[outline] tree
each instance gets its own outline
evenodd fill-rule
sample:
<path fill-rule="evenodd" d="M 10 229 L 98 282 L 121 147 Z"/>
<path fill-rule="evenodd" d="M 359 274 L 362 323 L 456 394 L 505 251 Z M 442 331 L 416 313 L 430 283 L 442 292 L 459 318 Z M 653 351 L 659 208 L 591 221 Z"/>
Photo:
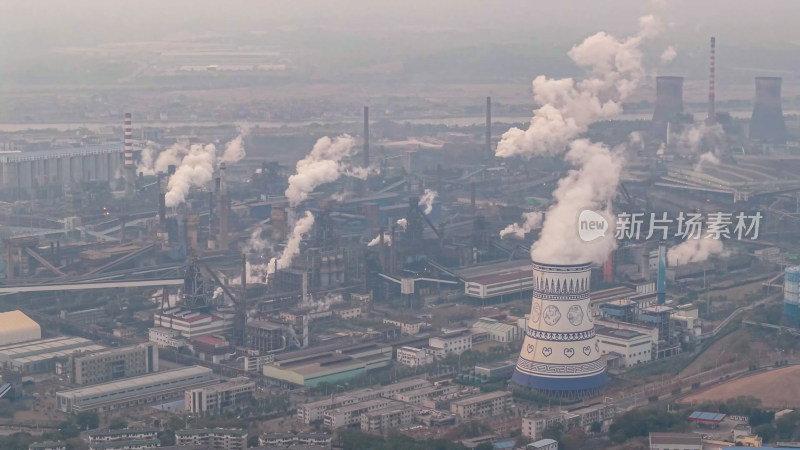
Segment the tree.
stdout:
<path fill-rule="evenodd" d="M 257 447 L 259 444 L 259 436 L 255 434 L 248 436 L 247 445 L 249 447 Z"/>
<path fill-rule="evenodd" d="M 587 439 L 585 432 L 579 427 L 574 427 L 563 434 L 563 435 L 560 441 L 563 450 L 578 450 L 582 448 Z"/>
<path fill-rule="evenodd" d="M 593 433 L 600 433 L 602 430 L 602 423 L 598 422 L 594 422 L 591 424 L 590 431 Z"/>
<path fill-rule="evenodd" d="M 86 411 L 78 414 L 76 418 L 78 427 L 82 430 L 94 429 L 99 427 L 99 416 L 97 412 L 93 411 Z"/>
<path fill-rule="evenodd" d="M 73 437 L 65 441 L 67 450 L 88 450 L 89 448 L 88 444 L 82 439 L 78 437 Z"/>
<path fill-rule="evenodd" d="M 494 448 L 493 444 L 490 442 L 484 442 L 475 447 L 475 450 L 493 450 Z"/>
<path fill-rule="evenodd" d="M 765 423 L 755 427 L 753 430 L 754 434 L 756 434 L 762 438 L 765 444 L 766 443 L 774 441 L 776 434 L 776 430 L 775 426 L 770 423 Z"/>
<path fill-rule="evenodd" d="M 542 434 L 542 438 L 547 439 L 552 439 L 558 441 L 560 441 L 564 433 L 564 425 L 561 423 L 554 423 L 549 426 L 543 430 Z"/>
<path fill-rule="evenodd" d="M 157 436 L 162 446 L 175 446 L 175 433 L 170 430 L 164 430 L 166 431 L 159 432 Z"/>
<path fill-rule="evenodd" d="M 121 417 L 115 417 L 110 420 L 109 427 L 111 429 L 123 429 L 127 427 L 127 423 L 125 419 Z"/>

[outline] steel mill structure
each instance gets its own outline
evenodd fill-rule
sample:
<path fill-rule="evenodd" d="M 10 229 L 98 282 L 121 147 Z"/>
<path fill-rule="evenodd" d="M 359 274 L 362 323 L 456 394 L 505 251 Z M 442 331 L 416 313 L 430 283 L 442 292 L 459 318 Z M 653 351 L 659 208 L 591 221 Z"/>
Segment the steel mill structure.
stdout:
<path fill-rule="evenodd" d="M 676 76 L 660 76 L 656 78 L 656 100 L 653 118 L 653 122 L 666 123 L 675 123 L 683 113 L 683 84 L 684 78 Z"/>
<path fill-rule="evenodd" d="M 527 323 L 525 336 L 519 358 L 512 379 L 515 384 L 536 390 L 550 397 L 558 398 L 577 399 L 595 395 L 607 381 L 604 362 L 601 358 L 599 345 L 596 339 L 594 325 L 589 309 L 591 264 L 556 265 L 533 262 L 533 294 L 531 312 Z"/>
<path fill-rule="evenodd" d="M 785 145 L 787 140 L 787 130 L 782 111 L 781 100 L 781 87 L 782 79 L 778 77 L 756 77 L 755 81 L 756 89 L 754 107 L 750 123 L 749 136 L 751 140 L 776 145 Z"/>

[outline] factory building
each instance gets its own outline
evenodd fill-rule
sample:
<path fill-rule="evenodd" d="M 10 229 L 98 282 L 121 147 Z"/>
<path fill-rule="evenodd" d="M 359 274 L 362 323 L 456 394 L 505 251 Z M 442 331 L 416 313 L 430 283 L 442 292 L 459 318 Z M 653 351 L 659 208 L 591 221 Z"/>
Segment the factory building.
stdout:
<path fill-rule="evenodd" d="M 175 442 L 177 446 L 201 446 L 206 449 L 223 450 L 245 450 L 247 447 L 247 441 L 248 435 L 247 430 L 236 429 L 232 429 L 212 428 L 214 429 L 197 429 L 175 430 Z"/>
<path fill-rule="evenodd" d="M 464 292 L 468 297 L 483 299 L 519 294 L 526 291 L 530 291 L 533 287 L 533 282 L 530 275 L 531 265 L 527 260 L 514 260 L 470 267 L 458 271 L 458 275 L 464 282 Z"/>
<path fill-rule="evenodd" d="M 518 385 L 537 390 L 549 396 L 564 398 L 580 398 L 597 393 L 607 380 L 604 361 L 600 357 L 600 349 L 596 338 L 590 306 L 590 290 L 591 264 L 552 265 L 533 262 L 533 281 L 534 285 L 531 311 L 526 328 L 526 334 L 512 381 Z"/>
<path fill-rule="evenodd" d="M 406 366 L 413 367 L 424 366 L 433 362 L 433 356 L 430 352 L 423 348 L 404 346 L 396 349 L 396 359 L 398 363 Z"/>
<path fill-rule="evenodd" d="M 0 313 L 0 345 L 4 346 L 17 343 L 41 339 L 41 327 L 34 321 L 19 310 Z"/>
<path fill-rule="evenodd" d="M 214 383 L 211 369 L 198 366 L 192 366 L 184 368 L 170 370 L 93 386 L 57 392 L 57 407 L 62 411 L 69 413 L 76 413 L 86 411 L 95 411 L 102 412 L 153 403 L 172 400 L 183 396 L 185 390 Z"/>
<path fill-rule="evenodd" d="M 654 343 L 650 335 L 636 332 L 631 330 L 602 327 L 598 327 L 596 330 L 601 355 L 613 354 L 618 355 L 617 368 L 624 368 L 629 367 L 650 361 L 654 358 Z"/>
<path fill-rule="evenodd" d="M 482 317 L 476 322 L 472 326 L 473 331 L 482 332 L 486 333 L 489 340 L 504 343 L 516 341 L 521 337 L 519 327 L 498 321 L 494 319 Z"/>
<path fill-rule="evenodd" d="M 314 387 L 322 382 L 333 383 L 342 382 L 372 370 L 389 366 L 392 358 L 392 347 L 378 344 L 367 344 L 340 349 L 335 351 L 325 351 L 308 354 L 302 351 L 295 357 L 288 355 L 276 359 L 275 364 L 263 366 L 262 371 L 264 376 L 283 384 Z"/>
<path fill-rule="evenodd" d="M 277 323 L 266 321 L 253 320 L 247 322 L 247 328 L 246 337 L 247 341 L 246 346 L 251 349 L 261 352 L 271 352 L 285 348 L 287 344 L 284 335 L 284 326 Z"/>
<path fill-rule="evenodd" d="M 234 314 L 225 312 L 218 311 L 213 314 L 209 314 L 186 308 L 174 308 L 163 312 L 158 312 L 154 314 L 154 326 L 178 331 L 184 337 L 188 339 L 215 334 L 223 334 L 234 329 Z"/>
<path fill-rule="evenodd" d="M 451 403 L 451 412 L 456 415 L 463 421 L 467 421 L 475 419 L 486 418 L 501 415 L 511 406 L 511 393 L 506 391 L 495 391 L 455 401 Z"/>
<path fill-rule="evenodd" d="M 72 148 L 65 148 L 28 152 L 6 153 L 0 156 L 0 185 L 5 189 L 31 190 L 50 184 L 64 186 L 87 181 L 111 181 L 115 179 L 118 170 L 121 166 L 123 147 L 121 143 L 106 144 Z"/>
<path fill-rule="evenodd" d="M 102 383 L 152 373 L 158 371 L 158 346 L 154 343 L 145 343 L 132 346 L 104 350 L 99 352 L 74 354 L 69 358 L 68 367 L 70 380 L 75 384 L 83 386 Z"/>
<path fill-rule="evenodd" d="M 223 383 L 187 390 L 185 393 L 185 410 L 194 414 L 215 414 L 233 408 L 247 404 L 252 398 L 255 388 L 255 383 L 251 381 L 246 377 L 238 377 Z"/>
<path fill-rule="evenodd" d="M 58 360 L 67 357 L 76 352 L 94 352 L 103 350 L 107 347 L 96 344 L 88 339 L 77 337 L 59 337 L 9 345 L 0 347 L 0 363 L 5 369 L 19 373 L 44 373 L 56 370 Z"/>
<path fill-rule="evenodd" d="M 454 354 L 459 355 L 465 351 L 472 349 L 472 333 L 466 329 L 456 329 L 454 330 L 443 330 L 442 335 L 429 338 L 429 343 L 430 351 L 438 358 L 443 358 L 450 354 Z"/>

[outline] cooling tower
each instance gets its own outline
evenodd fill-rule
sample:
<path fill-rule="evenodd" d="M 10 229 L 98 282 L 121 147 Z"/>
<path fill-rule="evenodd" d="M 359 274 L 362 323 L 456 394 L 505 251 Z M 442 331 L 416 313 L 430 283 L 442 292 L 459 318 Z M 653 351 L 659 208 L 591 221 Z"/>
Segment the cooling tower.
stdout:
<path fill-rule="evenodd" d="M 660 76 L 656 78 L 657 85 L 656 102 L 653 117 L 653 121 L 663 123 L 671 122 L 675 123 L 683 113 L 683 77 L 671 76 Z"/>
<path fill-rule="evenodd" d="M 593 320 L 589 311 L 591 264 L 556 265 L 533 262 L 533 294 L 531 311 L 526 328 L 526 334 L 512 381 L 519 385 L 536 390 L 550 397 L 575 399 L 595 395 L 607 381 L 604 362 L 601 358 L 599 346 L 596 340 Z"/>
<path fill-rule="evenodd" d="M 778 77 L 757 77 L 755 81 L 756 87 L 756 97 L 753 112 L 750 123 L 749 134 L 751 140 L 772 144 L 785 144 L 787 140 L 787 134 L 781 106 L 781 85 L 782 79 Z"/>

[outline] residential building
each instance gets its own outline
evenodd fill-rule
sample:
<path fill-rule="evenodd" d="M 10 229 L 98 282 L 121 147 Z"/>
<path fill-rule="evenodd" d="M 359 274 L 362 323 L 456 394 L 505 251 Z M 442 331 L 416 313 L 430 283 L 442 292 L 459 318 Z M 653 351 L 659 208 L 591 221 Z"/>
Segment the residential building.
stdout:
<path fill-rule="evenodd" d="M 549 411 L 537 413 L 528 417 L 523 417 L 522 422 L 522 434 L 534 440 L 542 439 L 542 432 L 549 427 L 555 424 L 563 424 L 566 428 L 575 427 L 580 427 L 588 432 L 594 423 L 600 423 L 603 430 L 606 429 L 616 415 L 617 411 L 615 406 L 601 403 L 597 403 L 569 411 Z"/>
<path fill-rule="evenodd" d="M 384 408 L 371 411 L 361 414 L 360 419 L 360 426 L 361 430 L 366 432 L 386 430 L 408 426 L 412 423 L 415 409 L 408 405 L 399 404 Z"/>
<path fill-rule="evenodd" d="M 358 306 L 337 306 L 332 309 L 333 315 L 345 320 L 357 318 L 361 316 L 362 309 Z"/>
<path fill-rule="evenodd" d="M 465 351 L 472 349 L 472 335 L 469 330 L 463 329 L 457 329 L 455 330 L 445 330 L 443 334 L 439 336 L 429 338 L 429 346 L 433 354 L 438 358 L 442 358 L 450 354 L 454 354 L 459 355 Z"/>
<path fill-rule="evenodd" d="M 504 413 L 510 405 L 511 401 L 511 396 L 510 392 L 502 391 L 496 391 L 469 397 L 455 401 L 451 403 L 451 412 L 457 415 L 462 420 L 470 420 L 478 418 L 486 418 L 500 415 Z"/>
<path fill-rule="evenodd" d="M 397 349 L 396 353 L 397 363 L 404 365 L 414 367 L 430 364 L 433 362 L 433 355 L 424 348 L 410 347 L 405 346 Z"/>
<path fill-rule="evenodd" d="M 60 313 L 60 319 L 74 326 L 81 328 L 85 328 L 92 325 L 109 321 L 110 319 L 104 308 L 94 308 L 90 309 L 75 311 L 70 311 L 62 310 Z"/>
<path fill-rule="evenodd" d="M 247 447 L 248 430 L 235 429 L 209 428 L 211 429 L 195 429 L 179 430 L 175 431 L 175 442 L 177 446 L 200 445 L 207 449 L 222 450 L 245 450 Z"/>
<path fill-rule="evenodd" d="M 688 433 L 659 433 L 651 432 L 649 435 L 649 444 L 651 450 L 702 450 L 703 446 L 703 441 L 700 434 Z"/>
<path fill-rule="evenodd" d="M 269 448 L 274 448 L 304 446 L 316 446 L 326 448 L 331 448 L 332 435 L 324 433 L 301 433 L 297 434 L 289 433 L 281 433 L 279 434 L 266 434 L 259 437 L 259 445 Z"/>
<path fill-rule="evenodd" d="M 439 397 L 455 394 L 459 390 L 459 386 L 455 384 L 441 384 L 434 386 L 429 386 L 400 393 L 394 394 L 391 398 L 412 405 L 423 405 L 423 402 Z"/>
<path fill-rule="evenodd" d="M 158 346 L 154 343 L 150 342 L 132 346 L 108 349 L 96 352 L 83 352 L 70 355 L 68 362 L 69 379 L 75 384 L 83 386 L 102 383 L 124 378 L 142 375 L 158 371 Z"/>
<path fill-rule="evenodd" d="M 383 323 L 388 324 L 394 325 L 400 327 L 402 334 L 407 335 L 414 335 L 419 334 L 420 330 L 426 325 L 422 322 L 412 323 L 407 323 L 400 321 L 393 320 L 387 319 L 383 319 Z"/>
<path fill-rule="evenodd" d="M 544 439 L 534 442 L 530 443 L 524 448 L 527 450 L 558 450 L 559 445 L 558 442 L 552 439 Z"/>
<path fill-rule="evenodd" d="M 270 364 L 274 362 L 274 355 L 270 354 L 265 355 L 248 355 L 243 358 L 244 362 L 244 370 L 250 372 L 261 372 L 264 365 Z"/>
<path fill-rule="evenodd" d="M 255 389 L 255 383 L 246 377 L 231 378 L 228 382 L 191 389 L 185 391 L 185 409 L 191 413 L 203 415 L 208 414 L 215 414 L 228 409 L 247 404 L 252 399 Z"/>
<path fill-rule="evenodd" d="M 66 442 L 62 441 L 42 441 L 44 442 L 31 443 L 28 447 L 29 450 L 67 450 Z"/>
<path fill-rule="evenodd" d="M 482 317 L 472 325 L 473 330 L 487 333 L 489 340 L 503 343 L 518 341 L 522 336 L 521 330 L 515 325 L 504 323 L 494 319 Z"/>
<path fill-rule="evenodd" d="M 149 341 L 157 344 L 161 348 L 171 348 L 180 349 L 186 345 L 186 341 L 181 335 L 180 331 L 163 327 L 148 328 Z"/>
<path fill-rule="evenodd" d="M 642 363 L 651 361 L 654 357 L 653 353 L 654 343 L 651 335 L 641 333 L 631 330 L 619 328 L 613 328 L 598 326 L 595 330 L 601 354 L 615 353 L 619 356 L 619 368 L 624 368 L 634 366 Z"/>
<path fill-rule="evenodd" d="M 92 430 L 87 432 L 90 450 L 117 450 L 140 449 L 154 448 L 159 447 L 158 430 L 154 428 L 127 428 L 125 429 L 106 429 Z"/>
<path fill-rule="evenodd" d="M 159 372 L 97 385 L 57 392 L 57 406 L 61 411 L 78 413 L 84 411 L 94 411 L 103 412 L 152 403 L 168 401 L 184 396 L 184 390 L 214 383 L 211 369 L 198 366 L 191 366 L 172 370 Z"/>
<path fill-rule="evenodd" d="M 335 409 L 324 411 L 324 423 L 327 428 L 334 429 L 359 424 L 361 421 L 361 415 L 373 411 L 385 408 L 391 405 L 402 405 L 401 403 L 385 398 L 381 397 L 375 399 L 357 403 Z"/>

